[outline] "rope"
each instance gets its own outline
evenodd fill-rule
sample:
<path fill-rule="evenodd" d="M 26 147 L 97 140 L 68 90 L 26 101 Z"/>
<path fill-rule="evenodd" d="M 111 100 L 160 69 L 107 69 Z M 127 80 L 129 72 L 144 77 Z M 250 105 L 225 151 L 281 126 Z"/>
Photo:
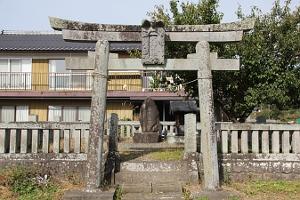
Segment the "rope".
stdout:
<path fill-rule="evenodd" d="M 99 77 L 107 79 L 109 77 L 107 75 L 97 72 L 93 72 L 92 75 L 95 76 L 101 76 Z"/>
<path fill-rule="evenodd" d="M 211 75 L 210 77 L 204 77 L 198 78 L 188 82 L 180 84 L 183 85 L 187 85 L 202 79 L 212 79 Z"/>

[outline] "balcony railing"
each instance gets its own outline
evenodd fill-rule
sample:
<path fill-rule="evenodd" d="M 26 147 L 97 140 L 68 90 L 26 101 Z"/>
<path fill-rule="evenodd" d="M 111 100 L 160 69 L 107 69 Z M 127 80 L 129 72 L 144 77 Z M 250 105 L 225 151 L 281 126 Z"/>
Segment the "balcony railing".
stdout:
<path fill-rule="evenodd" d="M 90 90 L 92 83 L 92 77 L 90 73 L 37 73 L 15 72 L 0 72 L 0 89 L 3 90 Z"/>
<path fill-rule="evenodd" d="M 32 74 L 30 73 L 17 73 L 1 72 L 0 75 L 0 88 L 1 90 L 6 89 L 13 89 L 20 90 L 18 89 L 25 90 L 31 90 L 32 84 Z"/>
<path fill-rule="evenodd" d="M 41 73 L 19 72 L 0 72 L 0 90 L 34 90 L 43 91 L 47 90 L 54 91 L 61 91 L 78 90 L 80 91 L 91 90 L 92 84 L 92 73 L 80 73 L 76 72 L 68 73 Z M 153 73 L 149 72 L 137 73 L 139 72 L 113 72 L 109 74 L 108 85 L 108 90 L 113 91 L 167 91 L 170 89 L 168 87 L 162 88 L 155 86 L 153 89 L 153 77 L 152 79 Z"/>

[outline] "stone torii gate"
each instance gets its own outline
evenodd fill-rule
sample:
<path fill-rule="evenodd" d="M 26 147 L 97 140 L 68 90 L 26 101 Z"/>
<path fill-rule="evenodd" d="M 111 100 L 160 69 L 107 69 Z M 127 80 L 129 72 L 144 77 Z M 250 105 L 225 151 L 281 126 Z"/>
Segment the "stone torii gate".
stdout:
<path fill-rule="evenodd" d="M 241 41 L 243 36 L 243 32 L 251 30 L 254 25 L 254 20 L 249 20 L 233 23 L 206 25 L 189 25 L 165 26 L 160 22 L 154 22 L 144 21 L 142 25 L 111 25 L 87 23 L 66 20 L 50 17 L 50 23 L 53 29 L 62 31 L 64 40 L 75 41 L 81 41 L 96 42 L 96 48 L 95 52 L 89 52 L 88 58 L 66 58 L 66 64 L 69 69 L 93 69 L 93 79 L 91 113 L 91 119 L 89 141 L 89 150 L 87 156 L 87 191 L 93 191 L 99 188 L 103 178 L 103 139 L 106 102 L 108 70 L 175 70 L 197 71 L 198 75 L 198 81 L 200 113 L 200 117 L 202 126 L 201 133 L 202 134 L 204 175 L 204 187 L 208 190 L 217 190 L 219 186 L 219 177 L 216 136 L 213 103 L 212 74 L 212 70 L 239 70 L 239 59 L 218 59 L 217 53 L 211 53 L 209 43 L 216 42 L 234 42 Z M 174 42 L 172 41 L 191 42 L 197 42 L 196 49 L 196 53 L 187 55 L 187 59 L 164 59 L 164 52 L 165 42 Z M 142 59 L 120 58 L 115 54 L 109 54 L 109 42 L 142 42 Z"/>

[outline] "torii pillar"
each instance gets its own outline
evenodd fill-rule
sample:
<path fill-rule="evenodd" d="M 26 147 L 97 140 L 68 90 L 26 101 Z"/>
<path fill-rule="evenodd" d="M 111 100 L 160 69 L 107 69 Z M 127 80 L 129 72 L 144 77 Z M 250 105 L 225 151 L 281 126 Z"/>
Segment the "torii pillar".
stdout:
<path fill-rule="evenodd" d="M 211 66 L 210 61 L 210 49 L 209 44 L 206 40 L 201 42 L 197 43 L 196 50 L 196 55 L 201 57 L 202 62 L 200 63 L 198 73 L 197 75 L 198 81 L 199 104 L 200 108 L 201 134 L 201 138 L 203 147 L 203 156 L 204 178 L 204 183 L 205 189 L 210 190 L 214 190 L 219 187 L 219 171 L 218 166 L 217 143 L 215 125 L 214 107 L 213 104 L 214 100 L 213 99 L 212 74 Z"/>
<path fill-rule="evenodd" d="M 92 74 L 93 78 L 92 90 L 91 109 L 90 129 L 89 134 L 87 160 L 86 189 L 88 192 L 92 192 L 96 190 L 102 183 L 104 171 L 103 166 L 103 144 L 104 128 L 106 108 L 107 84 L 108 72 L 109 50 L 109 41 L 102 41 L 98 40 L 96 44 L 95 58 L 93 59 L 95 68 Z"/>

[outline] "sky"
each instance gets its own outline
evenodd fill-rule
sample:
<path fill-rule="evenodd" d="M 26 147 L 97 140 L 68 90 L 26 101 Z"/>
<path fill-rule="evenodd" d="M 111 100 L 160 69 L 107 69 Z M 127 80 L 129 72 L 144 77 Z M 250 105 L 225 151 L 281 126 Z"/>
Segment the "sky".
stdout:
<path fill-rule="evenodd" d="M 48 16 L 54 16 L 66 19 L 77 20 L 85 22 L 94 22 L 106 24 L 140 24 L 142 20 L 147 18 L 147 12 L 154 10 L 154 5 L 164 5 L 165 8 L 168 8 L 169 0 L 0 0 L 0 30 L 36 30 L 47 31 L 51 30 L 48 20 Z M 264 12 L 269 12 L 275 0 L 220 0 L 220 4 L 219 11 L 224 12 L 223 22 L 227 22 L 236 21 L 236 16 L 235 12 L 240 4 L 244 12 L 249 13 L 252 6 L 257 6 Z M 292 8 L 300 5 L 300 0 L 292 0 Z M 198 0 L 188 0 L 191 2 L 198 2 Z"/>

